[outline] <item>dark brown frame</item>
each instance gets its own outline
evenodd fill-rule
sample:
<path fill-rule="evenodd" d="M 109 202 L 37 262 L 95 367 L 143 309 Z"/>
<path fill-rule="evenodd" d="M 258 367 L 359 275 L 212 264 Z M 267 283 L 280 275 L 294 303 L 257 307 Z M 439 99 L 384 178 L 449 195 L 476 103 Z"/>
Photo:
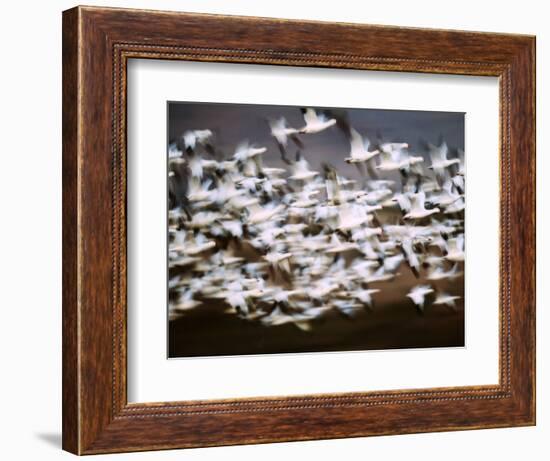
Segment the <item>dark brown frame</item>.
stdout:
<path fill-rule="evenodd" d="M 86 7 L 79 7 L 63 12 L 63 449 L 82 454 L 360 436 L 529 425 L 535 424 L 535 37 L 527 36 L 345 24 Z M 126 64 L 129 58 L 211 61 L 496 76 L 500 78 L 501 249 L 500 264 L 500 380 L 499 385 L 303 396 L 141 404 L 126 403 L 126 255 L 125 222 Z"/>

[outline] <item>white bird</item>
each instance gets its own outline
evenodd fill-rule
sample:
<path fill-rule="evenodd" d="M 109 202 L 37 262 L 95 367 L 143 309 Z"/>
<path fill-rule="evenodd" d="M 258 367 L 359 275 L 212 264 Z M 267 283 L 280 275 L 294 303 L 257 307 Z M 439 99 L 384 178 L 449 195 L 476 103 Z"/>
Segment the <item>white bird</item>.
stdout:
<path fill-rule="evenodd" d="M 439 146 L 435 146 L 431 144 L 428 145 L 429 153 L 431 158 L 432 164 L 428 168 L 434 170 L 439 177 L 443 176 L 445 169 L 452 165 L 460 162 L 459 159 L 447 159 L 448 152 L 448 148 L 447 143 L 443 141 Z"/>
<path fill-rule="evenodd" d="M 243 162 L 255 157 L 266 152 L 267 148 L 263 147 L 255 147 L 250 145 L 248 141 L 245 141 L 240 143 L 237 147 L 233 158 L 238 161 Z"/>
<path fill-rule="evenodd" d="M 207 144 L 213 135 L 212 131 L 208 129 L 200 129 L 198 130 L 189 130 L 184 132 L 183 136 L 184 145 L 186 149 L 190 149 L 194 150 L 198 144 Z"/>
<path fill-rule="evenodd" d="M 264 259 L 274 267 L 278 268 L 286 272 L 290 272 L 289 260 L 293 254 L 288 252 L 285 253 L 277 251 L 272 251 L 263 256 Z"/>
<path fill-rule="evenodd" d="M 225 174 L 218 182 L 217 187 L 215 190 L 215 200 L 219 205 L 226 203 L 226 202 L 246 193 L 245 189 L 237 189 L 235 186 L 235 181 L 231 174 Z"/>
<path fill-rule="evenodd" d="M 348 163 L 356 163 L 365 162 L 373 158 L 380 153 L 378 150 L 376 150 L 369 152 L 370 142 L 367 138 L 363 138 L 355 129 L 351 128 L 350 131 L 350 146 L 351 144 L 350 156 L 344 159 Z"/>
<path fill-rule="evenodd" d="M 300 147 L 303 147 L 303 145 L 297 136 L 299 130 L 288 126 L 286 119 L 283 116 L 275 120 L 271 120 L 269 123 L 271 131 L 271 134 L 275 139 L 284 158 L 285 153 L 288 143 L 288 139 L 291 139 L 294 143 Z"/>
<path fill-rule="evenodd" d="M 333 118 L 331 119 L 327 118 L 324 114 L 317 114 L 315 110 L 311 108 L 302 109 L 303 116 L 306 123 L 306 125 L 298 131 L 301 133 L 313 134 L 318 133 L 336 124 L 337 120 Z"/>
<path fill-rule="evenodd" d="M 446 271 L 440 266 L 436 266 L 427 274 L 426 278 L 429 280 L 443 280 L 447 279 L 452 280 L 459 277 L 463 274 L 458 271 L 458 264 L 455 264 L 450 270 Z"/>
<path fill-rule="evenodd" d="M 310 316 L 299 314 L 292 315 L 286 314 L 277 306 L 268 316 L 265 316 L 260 319 L 260 322 L 265 325 L 274 326 L 284 325 L 287 324 L 291 324 L 304 331 L 311 331 L 311 326 L 308 320 L 312 320 Z"/>
<path fill-rule="evenodd" d="M 254 239 L 249 241 L 253 246 L 257 248 L 269 248 L 275 245 L 277 238 L 284 234 L 284 229 L 279 227 L 268 227 L 260 232 L 260 234 Z"/>
<path fill-rule="evenodd" d="M 247 209 L 254 206 L 259 204 L 259 200 L 257 197 L 253 197 L 249 195 L 243 194 L 239 194 L 241 195 L 236 195 L 231 198 L 227 203 L 230 207 L 239 212 L 244 209 Z"/>
<path fill-rule="evenodd" d="M 440 292 L 441 293 L 437 293 L 435 301 L 432 303 L 435 305 L 445 305 L 453 309 L 454 310 L 456 310 L 456 301 L 462 298 L 459 296 L 455 296 Z"/>
<path fill-rule="evenodd" d="M 435 207 L 431 209 L 425 209 L 425 193 L 422 191 L 418 193 L 413 195 L 412 194 L 411 207 L 409 213 L 405 214 L 404 219 L 422 219 L 434 214 L 441 212 L 439 208 Z"/>
<path fill-rule="evenodd" d="M 237 181 L 236 181 L 238 185 L 242 187 L 250 192 L 252 192 L 256 191 L 259 185 L 260 185 L 267 180 L 265 178 L 253 177 L 245 177 L 241 179 Z"/>
<path fill-rule="evenodd" d="M 219 212 L 202 211 L 197 213 L 193 214 L 192 219 L 186 223 L 187 227 L 194 229 L 203 229 L 208 227 L 212 225 L 215 221 L 219 220 L 222 216 Z"/>
<path fill-rule="evenodd" d="M 398 193 L 393 196 L 392 201 L 396 202 L 402 211 L 406 213 L 410 212 L 412 204 L 408 194 Z"/>
<path fill-rule="evenodd" d="M 380 289 L 359 289 L 361 290 L 356 290 L 351 292 L 350 294 L 357 299 L 370 307 L 372 307 L 372 294 L 379 292 L 380 292 Z"/>
<path fill-rule="evenodd" d="M 447 207 L 451 205 L 461 198 L 463 196 L 455 191 L 453 182 L 449 179 L 443 184 L 441 192 L 437 194 L 433 194 L 430 198 L 430 200 L 440 206 Z"/>
<path fill-rule="evenodd" d="M 204 175 L 203 159 L 201 158 L 199 154 L 190 154 L 188 158 L 187 162 L 192 178 L 202 179 Z"/>
<path fill-rule="evenodd" d="M 351 237 L 353 241 L 362 241 L 367 240 L 375 236 L 378 236 L 382 234 L 382 229 L 379 227 L 374 228 L 370 227 L 361 227 L 361 228 L 354 230 Z"/>
<path fill-rule="evenodd" d="M 319 190 L 313 190 L 303 189 L 302 191 L 295 194 L 295 199 L 291 202 L 291 206 L 301 208 L 306 208 L 314 206 L 319 203 L 317 199 L 312 199 L 311 197 L 319 194 Z"/>
<path fill-rule="evenodd" d="M 286 170 L 282 168 L 269 167 L 265 167 L 261 169 L 263 174 L 269 177 L 279 176 L 287 172 L 286 171 Z"/>
<path fill-rule="evenodd" d="M 273 293 L 272 297 L 276 302 L 283 303 L 289 303 L 289 299 L 294 296 L 303 294 L 303 290 L 299 289 L 290 290 L 282 289 L 278 289 Z"/>
<path fill-rule="evenodd" d="M 358 198 L 360 202 L 364 202 L 372 204 L 376 204 L 382 200 L 386 197 L 392 195 L 391 189 L 385 188 L 380 188 L 380 189 L 368 192 Z"/>
<path fill-rule="evenodd" d="M 216 242 L 212 240 L 207 239 L 203 234 L 198 234 L 195 238 L 190 241 L 188 240 L 185 241 L 182 247 L 182 251 L 187 255 L 194 256 L 214 248 L 216 246 Z"/>
<path fill-rule="evenodd" d="M 263 206 L 258 204 L 253 205 L 248 208 L 248 216 L 247 221 L 251 224 L 256 224 L 268 221 L 274 218 L 284 210 L 284 206 L 281 204 L 276 204 L 271 202 Z"/>
<path fill-rule="evenodd" d="M 375 240 L 374 236 L 370 238 L 360 242 L 359 245 L 359 249 L 364 256 L 365 260 L 379 260 L 383 255 L 378 251 L 378 247 L 375 251 L 375 245 L 372 243 L 377 241 Z M 353 240 L 353 233 L 352 238 Z"/>
<path fill-rule="evenodd" d="M 458 174 L 454 176 L 453 176 L 451 180 L 454 186 L 461 191 L 463 191 L 465 188 L 465 179 L 463 174 Z"/>
<path fill-rule="evenodd" d="M 405 255 L 407 262 L 417 277 L 419 275 L 420 261 L 413 247 L 413 243 L 412 239 L 406 239 L 401 242 L 401 246 Z"/>
<path fill-rule="evenodd" d="M 303 235 L 299 245 L 305 250 L 309 252 L 316 252 L 322 250 L 326 248 L 328 244 L 327 240 L 329 236 L 322 234 L 318 234 L 320 235 L 305 237 L 304 239 Z"/>
<path fill-rule="evenodd" d="M 178 253 L 173 251 L 169 251 L 169 268 L 172 268 L 176 267 L 181 268 L 186 266 L 190 266 L 200 260 L 200 258 L 192 256 L 181 255 Z"/>
<path fill-rule="evenodd" d="M 319 174 L 317 172 L 309 169 L 309 165 L 306 159 L 302 155 L 292 164 L 292 174 L 289 179 L 301 180 L 303 181 L 311 179 Z"/>
<path fill-rule="evenodd" d="M 169 164 L 180 164 L 185 163 L 185 159 L 183 157 L 183 152 L 177 147 L 176 143 L 172 143 L 169 145 L 168 152 Z"/>
<path fill-rule="evenodd" d="M 428 254 L 423 256 L 422 260 L 423 264 L 427 265 L 430 269 L 432 271 L 433 271 L 438 268 L 442 270 L 442 266 L 444 265 L 445 259 L 443 256 L 431 254 Z"/>
<path fill-rule="evenodd" d="M 169 318 L 173 319 L 177 318 L 186 312 L 200 306 L 202 302 L 193 299 L 194 293 L 190 290 L 186 290 L 182 291 L 179 291 L 179 295 L 177 301 L 174 303 L 171 302 L 169 306 Z"/>
<path fill-rule="evenodd" d="M 463 197 L 459 197 L 455 202 L 445 208 L 444 213 L 447 214 L 451 214 L 460 212 L 464 210 L 465 208 L 465 202 Z"/>
<path fill-rule="evenodd" d="M 230 312 L 247 314 L 249 312 L 248 305 L 245 294 L 245 290 L 243 288 L 241 282 L 235 281 L 228 284 L 226 289 L 223 294 L 227 303 L 231 306 Z"/>
<path fill-rule="evenodd" d="M 363 311 L 363 305 L 359 303 L 353 302 L 350 300 L 344 300 L 338 299 L 332 301 L 332 305 L 340 312 L 348 317 L 355 317 L 359 313 Z"/>
<path fill-rule="evenodd" d="M 210 190 L 212 184 L 212 180 L 209 180 L 202 182 L 196 177 L 191 177 L 188 182 L 187 197 L 189 201 L 194 202 L 209 201 L 215 198 L 216 193 Z"/>
<path fill-rule="evenodd" d="M 458 223 L 453 223 L 450 219 L 443 222 L 437 221 L 436 219 L 432 219 L 430 227 L 434 235 L 441 234 L 445 235 L 449 235 L 455 232 L 458 227 Z"/>
<path fill-rule="evenodd" d="M 365 260 L 362 258 L 355 258 L 352 263 L 349 269 L 351 274 L 356 274 L 359 280 L 368 278 L 371 274 L 374 267 L 378 267 L 379 265 L 378 261 L 369 260 Z"/>
<path fill-rule="evenodd" d="M 424 309 L 425 300 L 426 296 L 435 291 L 428 285 L 417 285 L 411 289 L 411 291 L 405 296 L 409 297 L 420 311 L 423 311 Z"/>
<path fill-rule="evenodd" d="M 326 249 L 326 253 L 331 254 L 341 253 L 346 252 L 352 250 L 356 250 L 360 247 L 354 242 L 341 242 L 336 233 L 333 233 L 330 240 L 330 246 Z"/>
<path fill-rule="evenodd" d="M 409 167 L 409 162 L 405 152 L 408 147 L 408 143 L 385 143 L 380 146 L 381 152 L 380 158 L 381 160 L 379 164 L 375 168 L 381 171 L 394 171 Z"/>
<path fill-rule="evenodd" d="M 381 265 L 377 270 L 371 270 L 370 274 L 366 277 L 365 277 L 364 281 L 368 283 L 388 281 L 394 279 L 397 274 L 392 273 L 385 270 L 384 265 Z"/>
<path fill-rule="evenodd" d="M 339 220 L 338 229 L 342 231 L 348 231 L 356 229 L 368 222 L 369 218 L 367 213 L 363 209 L 363 208 L 356 205 L 344 205 L 340 207 L 339 214 Z"/>
<path fill-rule="evenodd" d="M 311 299 L 316 300 L 322 300 L 332 292 L 338 290 L 339 286 L 335 283 L 330 280 L 326 279 L 320 279 L 314 284 L 308 287 L 306 293 Z"/>
<path fill-rule="evenodd" d="M 448 240 L 447 248 L 447 252 L 445 256 L 447 260 L 455 262 L 459 262 L 464 261 L 465 257 L 464 248 L 464 234 L 461 234 L 455 238 L 452 238 Z"/>
<path fill-rule="evenodd" d="M 232 236 L 237 238 L 241 238 L 243 236 L 243 232 L 242 223 L 240 220 L 223 220 L 222 222 L 221 220 L 221 225 L 225 231 L 226 231 Z"/>
<path fill-rule="evenodd" d="M 396 255 L 384 258 L 383 265 L 384 268 L 386 272 L 395 272 L 399 267 L 404 259 L 404 255 L 398 254 Z"/>
<path fill-rule="evenodd" d="M 435 237 L 434 236 L 430 242 L 429 242 L 428 246 L 436 247 L 440 249 L 441 251 L 445 251 L 447 247 L 447 242 L 442 236 L 439 232 Z"/>

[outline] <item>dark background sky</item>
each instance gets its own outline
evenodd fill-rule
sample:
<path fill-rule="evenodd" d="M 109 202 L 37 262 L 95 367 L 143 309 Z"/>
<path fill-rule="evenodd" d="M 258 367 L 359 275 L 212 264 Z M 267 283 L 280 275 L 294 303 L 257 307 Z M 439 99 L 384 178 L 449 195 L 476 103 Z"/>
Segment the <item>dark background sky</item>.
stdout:
<path fill-rule="evenodd" d="M 283 166 L 275 140 L 271 135 L 267 120 L 284 116 L 292 127 L 299 128 L 303 126 L 304 122 L 299 106 L 231 104 L 184 102 L 168 102 L 168 136 L 170 141 L 175 139 L 188 129 L 211 129 L 216 135 L 215 145 L 227 158 L 233 155 L 236 145 L 241 141 L 247 139 L 252 143 L 267 147 L 268 151 L 262 157 L 267 166 Z M 375 142 L 379 136 L 385 141 L 410 143 L 411 152 L 426 156 L 421 140 L 436 144 L 442 135 L 450 147 L 464 149 L 464 114 L 455 112 L 366 109 L 346 109 L 350 123 L 359 132 Z M 305 145 L 304 154 L 313 169 L 320 168 L 321 159 L 330 161 L 340 173 L 353 178 L 358 174 L 355 167 L 344 162 L 349 153 L 349 143 L 342 131 L 333 127 L 320 133 L 311 135 L 300 135 Z M 293 156 L 296 150 L 291 141 L 289 147 L 289 156 Z"/>

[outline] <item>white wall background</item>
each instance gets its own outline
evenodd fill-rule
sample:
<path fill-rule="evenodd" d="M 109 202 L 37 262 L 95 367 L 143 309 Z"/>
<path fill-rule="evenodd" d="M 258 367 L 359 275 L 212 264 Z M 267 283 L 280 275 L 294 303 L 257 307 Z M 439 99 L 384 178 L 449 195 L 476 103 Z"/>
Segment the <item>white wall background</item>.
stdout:
<path fill-rule="evenodd" d="M 0 231 L 0 344 L 2 363 L 0 385 L 2 404 L 0 411 L 1 455 L 3 459 L 68 459 L 72 456 L 60 450 L 61 402 L 61 10 L 75 6 L 72 1 L 5 2 L 0 17 L 0 40 L 3 60 L 0 75 L 0 212 L 2 217 Z M 548 263 L 543 261 L 550 251 L 542 236 L 550 232 L 550 220 L 543 214 L 550 189 L 550 181 L 541 181 L 550 161 L 541 154 L 550 148 L 550 137 L 541 129 L 550 125 L 550 95 L 544 83 L 550 78 L 550 36 L 544 2 L 534 0 L 487 2 L 464 0 L 458 2 L 390 0 L 383 2 L 360 2 L 356 0 L 340 0 L 336 2 L 292 1 L 260 2 L 256 0 L 109 1 L 101 2 L 89 0 L 89 4 L 159 9 L 425 27 L 537 34 L 538 178 L 538 395 L 538 423 L 537 427 L 263 445 L 118 455 L 117 459 L 153 460 L 276 459 L 399 459 L 430 461 L 475 459 L 482 455 L 503 461 L 521 459 L 542 460 L 548 458 L 550 430 L 550 376 L 550 339 L 544 337 L 550 324 L 544 309 L 549 293 L 543 286 Z"/>

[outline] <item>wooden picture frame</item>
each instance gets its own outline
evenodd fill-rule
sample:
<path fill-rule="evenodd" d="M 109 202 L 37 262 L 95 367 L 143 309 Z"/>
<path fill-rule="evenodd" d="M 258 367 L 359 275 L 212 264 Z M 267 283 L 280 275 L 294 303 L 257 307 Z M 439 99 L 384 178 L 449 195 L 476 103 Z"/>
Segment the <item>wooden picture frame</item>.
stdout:
<path fill-rule="evenodd" d="M 63 449 L 76 454 L 86 454 L 347 437 L 535 425 L 535 37 L 529 36 L 286 20 L 87 7 L 76 7 L 63 13 Z M 126 395 L 126 169 L 126 64 L 129 58 L 229 62 L 468 75 L 497 76 L 500 83 L 500 337 L 498 385 L 284 397 L 129 404 Z"/>

